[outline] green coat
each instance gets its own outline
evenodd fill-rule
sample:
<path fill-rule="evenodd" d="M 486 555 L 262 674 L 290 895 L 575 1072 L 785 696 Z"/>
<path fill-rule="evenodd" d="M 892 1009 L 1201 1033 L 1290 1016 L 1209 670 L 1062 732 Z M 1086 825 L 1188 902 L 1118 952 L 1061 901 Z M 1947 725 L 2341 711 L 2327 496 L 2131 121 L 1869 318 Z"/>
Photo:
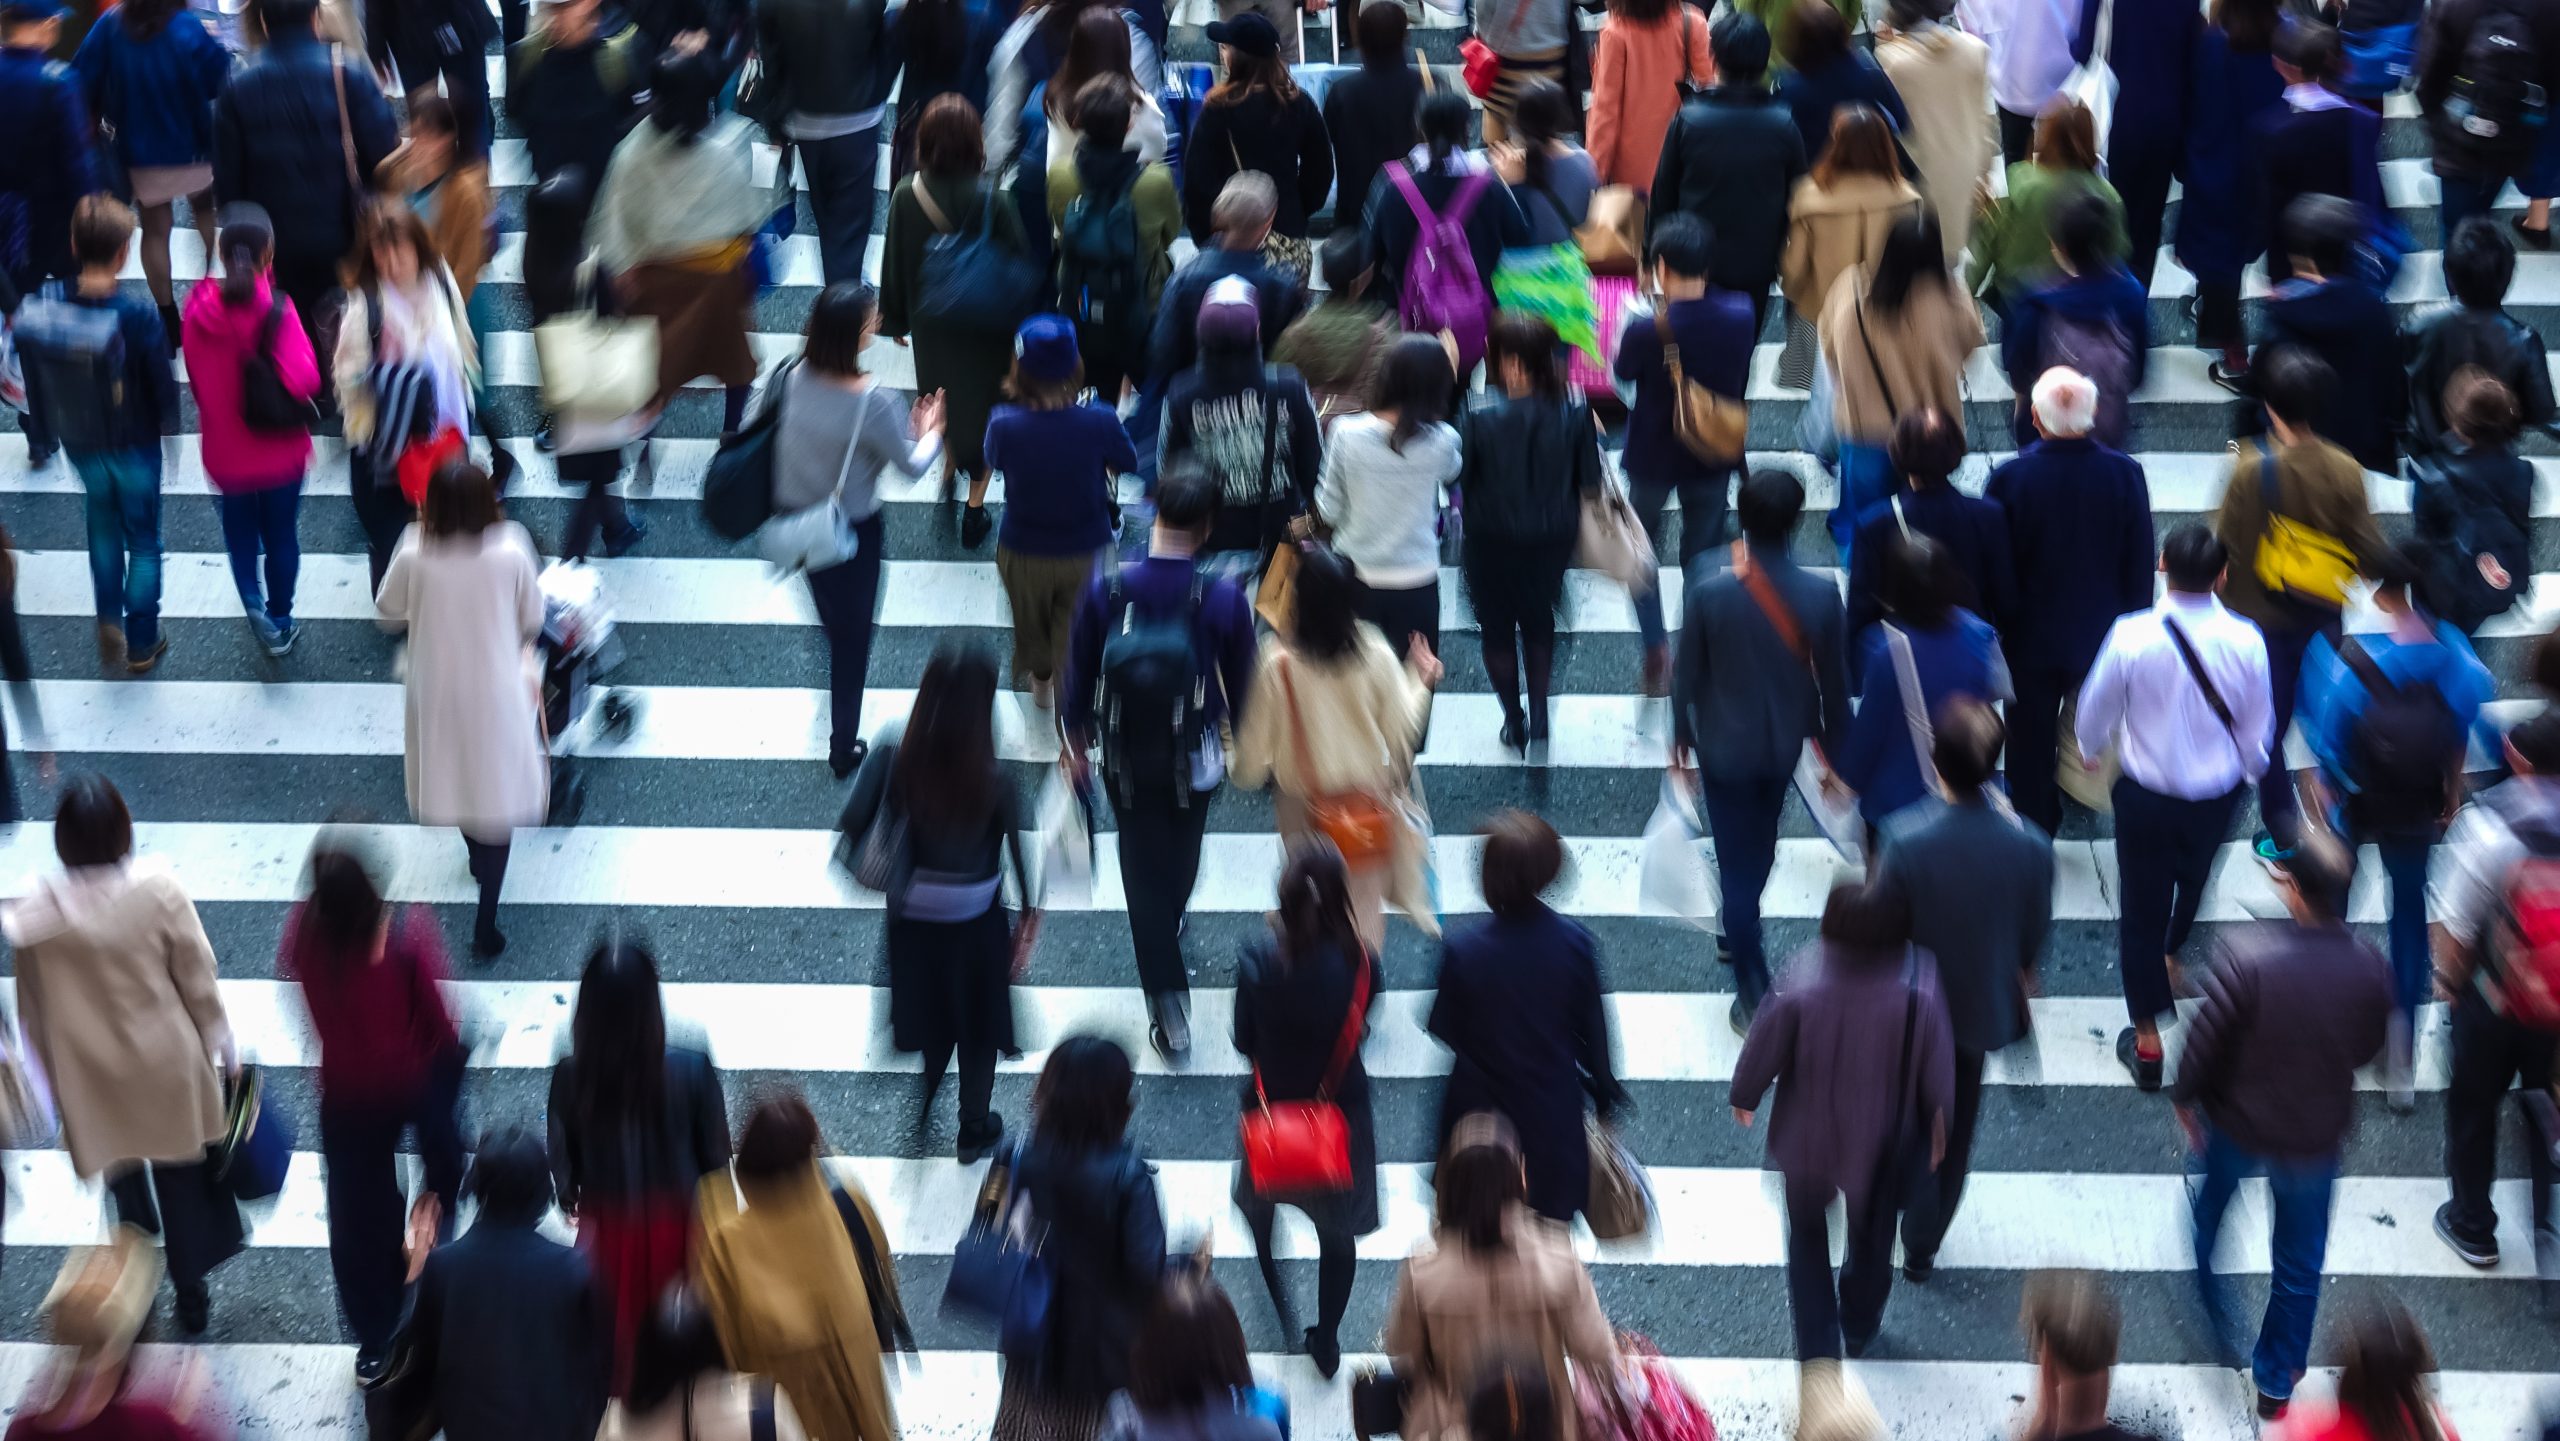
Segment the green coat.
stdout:
<path fill-rule="evenodd" d="M 1732 8 L 1751 15 L 1760 20 L 1771 35 L 1771 72 L 1789 68 L 1782 54 L 1788 29 L 1787 15 L 1793 7 L 1792 0 L 1732 0 Z M 1863 29 L 1863 0 L 1830 0 L 1833 6 L 1845 17 L 1853 36 Z"/>
<path fill-rule="evenodd" d="M 974 229 L 981 221 L 981 209 L 994 194 L 980 177 L 925 177 L 919 172 L 900 181 L 892 195 L 884 240 L 879 301 L 881 335 L 894 339 L 912 336 L 917 395 L 943 390 L 947 404 L 946 443 L 958 471 L 975 476 L 982 469 L 984 430 L 1012 365 L 1012 338 L 956 335 L 914 325 L 912 311 L 918 296 L 926 244 L 936 230 L 914 193 L 918 184 L 925 185 L 937 208 L 956 230 Z M 999 242 L 1019 251 L 1024 243 L 1015 205 L 997 203 L 992 227 Z"/>
<path fill-rule="evenodd" d="M 2107 204 L 2111 217 L 2109 252 L 2121 260 L 2129 250 L 2120 197 L 2108 181 L 2088 171 L 2057 170 L 2029 161 L 2007 167 L 2007 197 L 1993 201 L 1974 227 L 1967 276 L 1969 289 L 1978 296 L 1992 291 L 2009 298 L 2046 282 L 2057 273 L 2051 237 L 2053 219 L 2065 203 L 2084 194 L 2098 194 Z"/>
<path fill-rule="evenodd" d="M 1180 200 L 1169 166 L 1158 163 L 1145 166 L 1139 173 L 1131 193 L 1138 233 L 1137 242 L 1144 271 L 1149 302 L 1159 301 L 1172 269 L 1170 248 L 1182 224 Z M 1047 173 L 1047 209 L 1053 232 L 1062 225 L 1070 205 L 1081 195 L 1081 180 L 1072 148 L 1052 162 Z"/>

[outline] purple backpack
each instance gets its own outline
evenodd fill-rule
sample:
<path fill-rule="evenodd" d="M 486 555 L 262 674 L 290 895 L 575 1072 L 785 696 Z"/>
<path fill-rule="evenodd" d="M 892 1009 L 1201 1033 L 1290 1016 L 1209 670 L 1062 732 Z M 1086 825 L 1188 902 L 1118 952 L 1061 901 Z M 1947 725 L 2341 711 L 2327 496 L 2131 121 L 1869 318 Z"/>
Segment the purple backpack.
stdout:
<path fill-rule="evenodd" d="M 1385 171 L 1416 218 L 1418 234 L 1404 269 L 1399 299 L 1400 321 L 1408 331 L 1425 334 L 1449 333 L 1456 342 L 1458 375 L 1468 376 L 1485 355 L 1492 301 L 1483 278 L 1479 276 L 1464 227 L 1491 178 L 1490 171 L 1478 170 L 1461 179 L 1445 214 L 1435 215 L 1418 191 L 1407 164 L 1390 163 Z"/>

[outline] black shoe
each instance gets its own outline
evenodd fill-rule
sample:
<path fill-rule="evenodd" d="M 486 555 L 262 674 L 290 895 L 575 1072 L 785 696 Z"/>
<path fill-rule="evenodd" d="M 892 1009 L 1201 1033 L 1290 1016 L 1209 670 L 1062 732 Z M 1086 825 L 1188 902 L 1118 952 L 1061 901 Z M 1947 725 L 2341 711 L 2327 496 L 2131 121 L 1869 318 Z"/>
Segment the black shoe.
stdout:
<path fill-rule="evenodd" d="M 607 559 L 620 558 L 636 548 L 647 536 L 649 527 L 635 516 L 618 539 L 609 539 L 605 542 L 604 553 Z"/>
<path fill-rule="evenodd" d="M 174 1312 L 176 1321 L 182 1330 L 191 1335 L 200 1335 L 209 1327 L 210 1297 L 208 1284 L 200 1280 L 191 1285 L 184 1283 L 177 1283 Z"/>
<path fill-rule="evenodd" d="M 1878 1334 L 1873 1332 L 1863 1336 L 1852 1336 L 1844 1333 L 1843 1344 L 1847 1356 L 1851 1359 L 1862 1359 L 1873 1346 Z"/>
<path fill-rule="evenodd" d="M 379 1381 L 387 1369 L 389 1359 L 386 1353 L 360 1347 L 354 1362 L 354 1376 L 359 1388 L 369 1388 Z"/>
<path fill-rule="evenodd" d="M 158 306 L 159 316 L 163 324 L 166 341 L 172 356 L 176 354 L 180 345 L 182 326 L 180 311 L 175 305 Z M 2549 242 L 2547 236 L 2542 245 L 2547 248 Z M 2518 228 L 2521 233 L 2523 228 L 2519 221 Z"/>
<path fill-rule="evenodd" d="M 1916 1258 L 1906 1256 L 1902 1271 L 1903 1278 L 1908 1282 L 1914 1284 L 1927 1284 L 1934 1276 L 1934 1257 Z"/>
<path fill-rule="evenodd" d="M 2529 226 L 2522 215 L 2512 218 L 2511 224 L 2520 244 L 2528 248 L 2539 251 L 2548 251 L 2554 246 L 2550 226 L 2536 227 Z"/>
<path fill-rule="evenodd" d="M 1001 1114 L 989 1112 L 983 1127 L 962 1126 L 957 1140 L 956 1157 L 959 1164 L 967 1165 L 973 1164 L 993 1151 L 999 1143 L 1004 1133 L 1004 1122 Z"/>
<path fill-rule="evenodd" d="M 54 444 L 39 448 L 30 445 L 27 463 L 30 470 L 39 470 L 48 467 L 58 453 L 59 447 Z"/>
<path fill-rule="evenodd" d="M 1324 1379 L 1331 1382 L 1340 1367 L 1342 1353 L 1337 1334 L 1309 1327 L 1304 1334 L 1307 1353 Z"/>
<path fill-rule="evenodd" d="M 169 649 L 170 641 L 166 633 L 162 633 L 149 648 L 136 652 L 129 652 L 125 667 L 130 675 L 143 675 L 154 669 Z"/>
<path fill-rule="evenodd" d="M 858 769 L 868 754 L 867 740 L 857 738 L 850 746 L 840 751 L 830 749 L 829 766 L 835 778 L 840 781 L 849 777 Z"/>
<path fill-rule="evenodd" d="M 1191 1034 L 1189 1022 L 1189 993 L 1165 993 L 1149 997 L 1152 1022 L 1150 1029 L 1151 1045 L 1168 1061 L 1179 1062 L 1187 1057 L 1191 1048 Z"/>
<path fill-rule="evenodd" d="M 2251 371 L 2245 366 L 2235 370 L 2227 369 L 2221 360 L 2208 362 L 2208 378 L 2215 385 L 2236 396 L 2248 397 L 2251 393 Z"/>
<path fill-rule="evenodd" d="M 550 420 L 545 418 L 532 437 L 532 444 L 538 453 L 547 454 L 555 453 L 556 437 Z"/>
<path fill-rule="evenodd" d="M 1547 713 L 1542 704 L 1535 712 L 1527 727 L 1527 738 L 1532 743 L 1546 743 L 1550 738 L 1550 727 Z"/>
<path fill-rule="evenodd" d="M 471 944 L 472 953 L 475 959 L 484 962 L 492 960 L 507 948 L 507 938 L 497 928 L 494 921 L 483 921 L 476 926 Z"/>
<path fill-rule="evenodd" d="M 2131 1074 L 2138 1089 L 2145 1092 L 2156 1092 L 2161 1088 L 2163 1064 L 2162 1058 L 2143 1058 L 2139 1055 L 2137 1035 L 2133 1028 L 2127 1027 L 2121 1031 L 2117 1039 L 2116 1054 L 2119 1061 Z"/>
<path fill-rule="evenodd" d="M 1526 719 L 1517 715 L 1507 715 L 1501 723 L 1499 739 L 1503 746 L 1515 752 L 1525 752 L 1527 741 Z"/>
<path fill-rule="evenodd" d="M 2500 1251 L 2494 1236 L 2484 1243 L 2476 1243 L 2463 1238 L 2452 1225 L 2453 1202 L 2448 1201 L 2439 1207 L 2434 1216 L 2434 1229 L 2439 1238 L 2466 1264 L 2485 1270 L 2495 1268 L 2500 1261 Z"/>
<path fill-rule="evenodd" d="M 2289 1398 L 2277 1398 L 2260 1391 L 2257 1396 L 2256 1414 L 2261 1421 L 2272 1421 L 2280 1419 L 2285 1416 L 2289 1408 Z"/>
<path fill-rule="evenodd" d="M 982 545 L 993 529 L 992 518 L 983 506 L 972 505 L 964 508 L 961 519 L 960 536 L 964 548 L 973 550 Z"/>

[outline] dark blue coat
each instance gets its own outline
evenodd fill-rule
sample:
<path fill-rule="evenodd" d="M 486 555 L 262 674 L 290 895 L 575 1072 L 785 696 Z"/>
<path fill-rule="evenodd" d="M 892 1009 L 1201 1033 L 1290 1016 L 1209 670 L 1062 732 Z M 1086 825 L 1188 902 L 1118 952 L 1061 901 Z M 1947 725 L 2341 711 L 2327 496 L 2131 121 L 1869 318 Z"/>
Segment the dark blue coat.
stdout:
<path fill-rule="evenodd" d="M 2284 104 L 2255 118 L 2252 139 L 2256 170 L 2252 191 L 2260 244 L 2264 247 L 2270 279 L 2280 281 L 2292 275 L 2281 229 L 2286 211 L 2297 198 L 2313 194 L 2336 196 L 2360 204 L 2370 216 L 2387 212 L 2378 166 L 2381 117 L 2359 105 L 2301 111 Z"/>
<path fill-rule="evenodd" d="M 249 201 L 265 207 L 275 225 L 277 261 L 287 267 L 332 263 L 352 250 L 359 197 L 350 187 L 343 142 L 336 122 L 337 100 L 330 49 L 313 36 L 289 33 L 276 35 L 260 59 L 238 73 L 215 104 L 214 185 L 220 202 Z M 369 180 L 400 139 L 392 111 L 361 58 L 350 57 L 344 66 L 344 90 L 358 173 Z"/>
<path fill-rule="evenodd" d="M 1044 1250 L 1055 1266 L 1051 1321 L 1039 1351 L 1006 1351 L 1008 1366 L 1035 1377 L 1046 1395 L 1096 1406 L 1127 1385 L 1134 1332 L 1159 1288 L 1167 1259 L 1162 1203 L 1153 1169 L 1127 1143 L 1092 1150 L 1067 1150 L 1035 1132 L 1012 1152 L 1014 1183 L 1029 1200 L 1036 1222 L 1047 1229 Z"/>
<path fill-rule="evenodd" d="M 2318 354 L 2338 375 L 2315 426 L 2317 433 L 2352 454 L 2365 468 L 2393 475 L 2398 472 L 2399 434 L 2405 422 L 2408 388 L 2400 362 L 2397 317 L 2381 295 L 2360 280 L 2343 278 L 2324 282 L 2286 281 L 2270 296 L 2261 313 L 2263 332 L 2260 353 L 2273 346 L 2291 344 Z"/>
<path fill-rule="evenodd" d="M 578 1251 L 542 1237 L 534 1227 L 482 1221 L 430 1254 L 419 1280 L 409 1327 L 417 1339 L 423 1373 L 431 1377 L 447 1441 L 592 1441 L 605 1405 L 607 1349 L 601 1306 L 588 1262 Z"/>
<path fill-rule="evenodd" d="M 2041 325 L 2048 313 L 2086 320 L 2104 316 L 2113 319 L 2133 343 L 2131 385 L 2138 388 L 2145 379 L 2150 338 L 2147 298 L 2138 280 L 2120 266 L 2103 275 L 2064 278 L 2056 284 L 2028 292 L 2013 300 L 2003 328 L 2002 361 L 2013 389 L 2021 399 L 2029 395 L 2043 368 Z M 2031 428 L 2022 428 L 2018 437 L 2021 444 L 2035 437 Z"/>
<path fill-rule="evenodd" d="M 1868 54 L 1855 50 L 1814 72 L 1787 71 L 1776 86 L 1779 100 L 1787 107 L 1798 130 L 1808 162 L 1817 161 L 1828 146 L 1835 110 L 1851 103 L 1866 103 L 1886 113 L 1898 135 L 1908 129 L 1908 111 L 1890 79 Z"/>
<path fill-rule="evenodd" d="M 2175 171 L 2183 172 L 2193 61 L 2202 24 L 2199 8 L 2176 0 L 2119 0 L 2114 6 L 2107 64 L 2120 83 L 2107 141 L 2107 157 L 2110 171 L 2128 170 L 2165 159 Z M 2083 64 L 2093 55 L 2100 14 L 2106 9 L 2101 0 L 2086 0 L 2081 26 L 2072 53 Z"/>
<path fill-rule="evenodd" d="M 156 36 L 144 41 L 129 35 L 121 8 L 92 25 L 73 60 L 93 113 L 116 128 L 115 142 L 126 166 L 159 167 L 204 164 L 213 154 L 213 106 L 230 78 L 232 57 L 203 13 L 189 8 L 176 13 Z"/>
<path fill-rule="evenodd" d="M 1876 626 L 1857 643 L 1858 705 L 1843 746 L 1831 756 L 1835 772 L 1858 795 L 1861 817 L 1872 827 L 1928 794 L 1885 626 Z M 1924 630 L 1901 623 L 1910 641 L 1923 708 L 1934 716 L 1953 696 L 1965 695 L 1987 702 L 2011 699 L 2013 688 L 1997 635 L 1986 622 L 1960 608 L 1937 630 Z"/>
<path fill-rule="evenodd" d="M 2018 592 L 2034 601 L 2020 607 L 2002 633 L 2003 650 L 2013 667 L 2084 677 L 2118 616 L 2151 605 L 2155 571 L 2153 514 L 2144 469 L 2130 456 L 2087 439 L 2038 440 L 1991 473 L 1984 494 L 2004 510 Z"/>
<path fill-rule="evenodd" d="M 1854 653 L 1867 629 L 1885 616 L 1879 595 L 1885 552 L 1902 525 L 1945 546 L 1972 592 L 1958 601 L 2003 632 L 2020 607 L 2006 517 L 1997 505 L 1944 485 L 1926 491 L 1914 489 L 1867 507 L 1858 517 L 1851 550 L 1852 561 L 1847 598 L 1848 643 Z"/>
<path fill-rule="evenodd" d="M 8 138 L 0 147 L 0 263 L 21 285 L 44 276 L 68 276 L 72 270 L 69 243 L 70 215 L 77 199 L 102 187 L 90 145 L 91 121 L 71 69 L 30 48 L 0 48 L 0 135 Z M 23 208 L 23 238 L 12 233 L 9 213 Z"/>
<path fill-rule="evenodd" d="M 2185 168 L 2179 173 L 2184 187 L 2174 245 L 2179 262 L 2202 282 L 2232 282 L 2264 246 L 2254 222 L 2252 127 L 2263 113 L 2282 106 L 2283 84 L 2269 55 L 2233 53 L 2222 30 L 2208 26 L 2199 32 L 2193 50 Z"/>
<path fill-rule="evenodd" d="M 119 294 L 103 300 L 80 295 L 71 282 L 62 283 L 62 292 L 76 304 L 93 309 L 112 309 L 116 315 L 125 354 L 124 391 L 115 410 L 116 450 L 158 452 L 163 436 L 180 433 L 179 389 L 171 359 L 172 344 L 155 305 L 146 296 Z M 29 366 L 30 404 L 43 405 L 42 371 Z"/>
<path fill-rule="evenodd" d="M 1614 361 L 1614 375 L 1636 387 L 1625 439 L 1624 469 L 1632 488 L 1669 490 L 1684 482 L 1716 480 L 1732 469 L 1703 462 L 1678 439 L 1675 428 L 1675 402 L 1654 315 L 1640 315 L 1627 320 Z M 1700 297 L 1671 304 L 1668 324 L 1680 352 L 1684 378 L 1737 401 L 1745 400 L 1755 337 L 1750 297 L 1735 291 L 1712 288 Z"/>

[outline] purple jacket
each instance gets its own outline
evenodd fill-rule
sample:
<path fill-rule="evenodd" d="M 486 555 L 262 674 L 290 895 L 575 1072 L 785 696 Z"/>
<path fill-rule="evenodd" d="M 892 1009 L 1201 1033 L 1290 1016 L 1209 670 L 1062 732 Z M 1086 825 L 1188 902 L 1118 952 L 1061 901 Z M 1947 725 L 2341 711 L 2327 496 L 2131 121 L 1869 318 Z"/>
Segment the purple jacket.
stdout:
<path fill-rule="evenodd" d="M 1954 1089 L 1952 1028 L 1933 959 L 1925 951 L 1869 954 L 1818 942 L 1790 959 L 1785 978 L 1758 1011 L 1734 1070 L 1730 1099 L 1737 1108 L 1757 1112 L 1772 1082 L 1780 1087 L 1767 1126 L 1767 1165 L 1793 1179 L 1824 1182 L 1842 1191 L 1856 1215 L 1894 1134 L 1895 1069 L 1910 1018 L 1910 1080 L 1904 1088 L 1908 1133 L 1926 1137 L 1932 1121 L 1949 1111 Z M 1905 999 L 1916 988 L 1916 1011 Z"/>

